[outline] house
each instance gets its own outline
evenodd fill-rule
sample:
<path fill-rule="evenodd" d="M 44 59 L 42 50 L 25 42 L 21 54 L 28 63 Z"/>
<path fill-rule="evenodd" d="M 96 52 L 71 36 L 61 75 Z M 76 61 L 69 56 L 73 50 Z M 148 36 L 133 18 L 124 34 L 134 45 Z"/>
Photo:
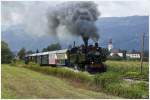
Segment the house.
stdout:
<path fill-rule="evenodd" d="M 116 56 L 123 57 L 124 56 L 123 51 L 119 49 L 113 48 L 112 39 L 110 39 L 108 43 L 108 49 L 110 53 L 110 56 Z"/>
<path fill-rule="evenodd" d="M 141 57 L 141 53 L 136 51 L 130 51 L 132 52 L 127 52 L 126 55 L 127 58 L 133 58 L 140 59 Z"/>
<path fill-rule="evenodd" d="M 114 47 L 112 43 L 112 39 L 110 39 L 108 43 L 108 49 L 110 53 L 110 55 L 111 57 L 116 56 L 124 58 L 129 58 L 136 59 L 140 59 L 141 57 L 141 53 L 137 51 L 133 50 L 134 51 L 129 51 L 127 52 L 124 50 L 113 48 Z"/>
<path fill-rule="evenodd" d="M 124 55 L 122 50 L 118 49 L 111 49 L 110 52 L 110 56 L 116 56 L 123 57 Z"/>

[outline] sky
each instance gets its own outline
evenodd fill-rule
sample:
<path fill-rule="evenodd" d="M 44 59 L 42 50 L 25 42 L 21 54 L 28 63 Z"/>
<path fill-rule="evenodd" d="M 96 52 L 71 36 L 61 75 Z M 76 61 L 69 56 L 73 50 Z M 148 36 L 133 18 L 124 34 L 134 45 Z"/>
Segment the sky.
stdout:
<path fill-rule="evenodd" d="M 59 3 L 63 2 L 64 1 L 59 2 L 53 1 L 50 2 L 46 1 L 41 2 L 39 1 L 2 1 L 1 5 L 1 9 L 2 31 L 4 31 L 12 27 L 17 26 L 24 27 L 27 33 L 32 34 L 39 36 L 44 35 L 42 34 L 46 33 L 47 18 L 46 14 L 48 10 L 50 10 L 54 8 L 52 7 Z M 121 0 L 113 1 L 115 0 L 101 1 L 95 0 L 94 2 L 98 5 L 98 9 L 101 14 L 100 18 L 101 17 L 121 17 L 138 15 L 141 16 L 149 15 L 149 0 Z M 41 30 L 38 30 L 39 29 Z"/>

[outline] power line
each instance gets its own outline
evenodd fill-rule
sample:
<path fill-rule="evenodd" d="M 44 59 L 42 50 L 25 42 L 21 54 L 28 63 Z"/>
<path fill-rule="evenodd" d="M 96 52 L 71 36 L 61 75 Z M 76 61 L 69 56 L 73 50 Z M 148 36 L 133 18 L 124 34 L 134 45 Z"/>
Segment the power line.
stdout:
<path fill-rule="evenodd" d="M 144 33 L 140 34 L 142 35 L 141 38 L 141 66 L 140 69 L 141 67 L 140 71 L 141 69 L 141 73 L 142 75 L 143 65 L 143 61 L 144 49 Z"/>

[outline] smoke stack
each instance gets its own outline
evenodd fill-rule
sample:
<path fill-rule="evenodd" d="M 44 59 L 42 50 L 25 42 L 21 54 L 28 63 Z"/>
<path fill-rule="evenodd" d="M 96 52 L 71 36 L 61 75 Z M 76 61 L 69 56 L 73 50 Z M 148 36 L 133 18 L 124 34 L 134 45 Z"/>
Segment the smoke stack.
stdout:
<path fill-rule="evenodd" d="M 98 42 L 96 42 L 95 45 L 95 47 L 98 47 Z"/>
<path fill-rule="evenodd" d="M 85 48 L 87 48 L 88 44 L 89 37 L 82 37 L 85 45 Z"/>
<path fill-rule="evenodd" d="M 75 40 L 74 42 L 74 48 L 75 46 Z"/>

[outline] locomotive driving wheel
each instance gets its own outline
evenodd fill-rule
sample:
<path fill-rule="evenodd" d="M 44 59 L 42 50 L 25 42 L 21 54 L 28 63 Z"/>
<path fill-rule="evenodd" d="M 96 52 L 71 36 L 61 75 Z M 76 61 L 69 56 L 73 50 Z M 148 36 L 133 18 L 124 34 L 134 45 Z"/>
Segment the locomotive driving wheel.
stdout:
<path fill-rule="evenodd" d="M 87 70 L 85 70 L 92 74 L 104 72 L 106 72 L 107 69 L 106 66 L 107 65 L 101 64 L 97 67 L 91 66 L 92 65 L 87 66 Z"/>

